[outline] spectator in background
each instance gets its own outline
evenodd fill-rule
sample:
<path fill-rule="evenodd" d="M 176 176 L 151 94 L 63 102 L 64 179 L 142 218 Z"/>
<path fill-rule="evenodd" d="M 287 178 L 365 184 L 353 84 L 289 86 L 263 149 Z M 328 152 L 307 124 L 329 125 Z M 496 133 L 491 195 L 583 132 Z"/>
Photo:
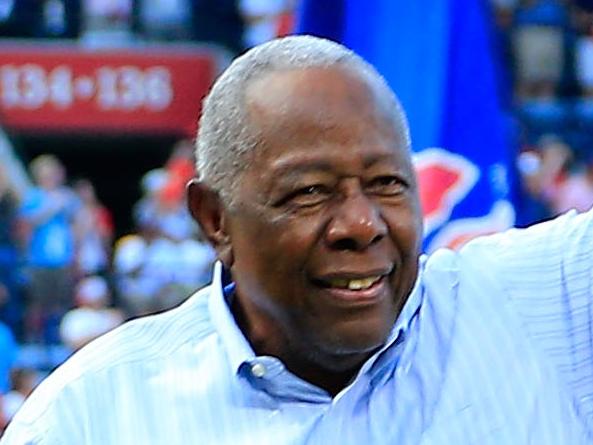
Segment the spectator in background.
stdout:
<path fill-rule="evenodd" d="M 575 75 L 583 94 L 589 99 L 593 98 L 593 9 L 584 2 L 580 1 L 576 1 L 574 7 L 574 13 L 573 15 L 577 39 L 575 47 Z"/>
<path fill-rule="evenodd" d="M 189 239 L 197 232 L 198 228 L 188 212 L 185 200 L 185 189 L 187 182 L 196 175 L 193 163 L 192 141 L 188 140 L 181 140 L 174 146 L 171 154 L 165 165 L 165 181 L 157 194 L 157 198 L 154 219 L 161 234 L 173 239 Z"/>
<path fill-rule="evenodd" d="M 157 168 L 149 171 L 144 174 L 140 183 L 142 195 L 138 202 L 133 207 L 132 212 L 135 225 L 143 237 L 150 238 L 155 224 L 152 220 L 157 205 L 158 195 L 160 191 L 164 186 L 167 181 L 167 174 L 164 168 Z"/>
<path fill-rule="evenodd" d="M 240 9 L 245 22 L 244 43 L 245 47 L 249 48 L 279 36 L 281 33 L 281 22 L 285 15 L 294 8 L 293 0 L 240 0 Z"/>
<path fill-rule="evenodd" d="M 83 276 L 106 273 L 110 263 L 111 247 L 113 240 L 113 221 L 110 211 L 98 200 L 93 184 L 87 179 L 78 179 L 74 185 L 74 189 L 81 203 L 80 207 L 75 216 L 74 222 L 75 244 L 76 248 L 75 259 L 75 266 L 78 276 Z"/>
<path fill-rule="evenodd" d="M 571 146 L 561 141 L 545 140 L 540 143 L 542 153 L 541 168 L 541 176 L 546 177 L 543 181 L 540 192 L 542 198 L 549 206 L 552 216 L 556 216 L 573 209 L 583 213 L 593 206 L 593 165 L 590 154 L 585 153 L 585 158 L 579 151 L 573 150 Z"/>
<path fill-rule="evenodd" d="M 145 278 L 144 273 L 144 265 L 149 240 L 140 233 L 123 236 L 115 242 L 113 263 L 114 283 L 118 298 L 121 302 L 127 314 L 132 318 L 152 313 L 154 310 L 152 287 Z"/>
<path fill-rule="evenodd" d="M 214 251 L 202 238 L 197 226 L 188 213 L 185 201 L 185 186 L 190 178 L 194 177 L 193 146 L 190 140 L 181 140 L 173 148 L 171 155 L 162 169 L 154 169 L 145 174 L 142 180 L 144 195 L 134 208 L 134 215 L 139 233 L 127 235 L 118 240 L 115 246 L 113 267 L 115 274 L 116 289 L 130 316 L 134 317 L 160 311 L 175 306 L 189 295 L 193 289 L 198 288 L 207 283 L 211 266 L 214 260 Z"/>
<path fill-rule="evenodd" d="M 25 247 L 28 270 L 26 324 L 28 339 L 36 342 L 55 341 L 57 332 L 53 332 L 51 322 L 60 318 L 71 303 L 72 269 L 74 258 L 74 237 L 73 222 L 80 205 L 75 193 L 65 185 L 65 171 L 61 162 L 53 155 L 41 155 L 33 160 L 30 165 L 31 174 L 37 186 L 28 193 L 21 208 L 21 217 L 27 229 Z"/>
<path fill-rule="evenodd" d="M 184 201 L 185 186 L 194 174 L 193 158 L 191 141 L 181 140 L 173 148 L 172 152 L 163 169 L 156 169 L 149 172 L 142 178 L 142 187 L 144 191 L 144 195 L 134 207 L 134 216 L 137 225 L 142 233 L 150 238 L 155 234 L 158 238 L 162 235 L 176 239 L 189 238 L 197 232 L 197 226 L 190 216 Z"/>
<path fill-rule="evenodd" d="M 149 40 L 164 41 L 187 40 L 191 39 L 191 26 L 192 18 L 190 0 L 135 0 L 133 6 L 134 26 L 139 34 L 144 38 Z"/>
<path fill-rule="evenodd" d="M 78 38 L 80 31 L 80 0 L 44 0 L 36 2 L 39 9 L 40 7 L 40 24 L 36 36 L 45 38 L 49 37 L 54 38 Z"/>
<path fill-rule="evenodd" d="M 515 29 L 513 39 L 513 44 L 515 52 L 515 60 L 517 95 L 521 98 L 532 98 L 549 99 L 555 96 L 562 74 L 565 56 L 564 45 L 564 35 L 568 22 L 567 10 L 562 0 L 522 0 L 515 12 Z"/>
<path fill-rule="evenodd" d="M 137 234 L 124 236 L 116 244 L 114 258 L 114 270 L 116 286 L 119 297 L 131 318 L 150 314 L 174 307 L 188 297 L 193 289 L 200 288 L 208 282 L 215 257 L 215 253 L 208 243 L 201 239 L 175 239 L 163 236 L 155 237 L 149 241 Z"/>
<path fill-rule="evenodd" d="M 189 238 L 195 234 L 197 229 L 196 225 L 190 216 L 184 203 L 184 187 L 180 187 L 176 182 L 168 181 L 158 193 L 151 217 L 158 237 L 163 236 L 174 239 L 182 239 Z"/>
<path fill-rule="evenodd" d="M 547 135 L 539 141 L 535 150 L 527 150 L 520 154 L 518 161 L 524 186 L 530 198 L 542 204 L 546 211 L 541 213 L 538 219 L 534 217 L 534 221 L 553 217 L 572 209 L 583 212 L 593 207 L 593 166 L 591 161 L 586 159 L 579 159 L 570 145 L 555 136 Z"/>
<path fill-rule="evenodd" d="M 574 209 L 580 212 L 584 212 L 593 206 L 593 166 L 591 163 L 577 162 L 562 176 L 558 182 L 556 187 L 548 198 L 554 215 L 559 215 L 569 210 Z"/>
<path fill-rule="evenodd" d="M 170 231 L 161 233 L 147 246 L 142 268 L 141 280 L 145 288 L 152 297 L 150 312 L 157 312 L 171 308 L 177 305 L 187 298 L 192 292 L 208 283 L 212 265 L 215 259 L 215 252 L 205 240 L 199 238 L 195 239 L 190 235 Z"/>
<path fill-rule="evenodd" d="M 132 40 L 132 0 L 82 0 L 82 28 L 81 39 L 83 43 L 92 46 L 105 46 L 120 45 L 128 43 Z"/>
<path fill-rule="evenodd" d="M 120 310 L 109 307 L 111 294 L 105 279 L 99 276 L 91 276 L 82 279 L 76 286 L 75 297 L 76 307 L 67 312 L 61 321 L 60 330 L 60 335 L 64 344 L 74 351 L 78 350 L 94 339 L 120 325 L 124 320 L 123 314 Z"/>

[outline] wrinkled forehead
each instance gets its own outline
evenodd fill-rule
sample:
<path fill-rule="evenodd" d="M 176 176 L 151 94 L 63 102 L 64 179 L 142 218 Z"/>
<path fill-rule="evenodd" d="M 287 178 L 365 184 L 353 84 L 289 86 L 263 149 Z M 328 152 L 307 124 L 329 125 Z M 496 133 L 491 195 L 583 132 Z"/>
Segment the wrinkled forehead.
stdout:
<path fill-rule="evenodd" d="M 269 72 L 249 83 L 245 93 L 246 107 L 249 126 L 262 145 L 272 140 L 278 145 L 284 141 L 288 144 L 297 140 L 301 143 L 314 146 L 319 139 L 333 138 L 351 140 L 352 135 L 375 134 L 379 137 L 393 141 L 393 147 L 407 153 L 409 149 L 408 131 L 406 121 L 392 93 L 378 82 L 370 81 L 359 73 L 340 66 L 333 67 L 296 69 Z"/>
<path fill-rule="evenodd" d="M 325 114 L 339 114 L 339 111 L 350 112 L 353 105 L 359 108 L 362 114 L 371 112 L 395 123 L 404 118 L 394 98 L 394 95 L 385 84 L 362 71 L 354 69 L 343 63 L 330 66 L 294 69 L 270 70 L 248 81 L 245 96 L 248 113 L 259 112 L 265 109 L 279 115 L 290 112 L 301 111 L 307 112 L 318 118 L 323 118 Z"/>
<path fill-rule="evenodd" d="M 406 172 L 412 171 L 406 136 L 396 123 L 387 105 L 363 79 L 347 71 L 325 68 L 274 72 L 250 84 L 246 93 L 249 124 L 258 134 L 259 145 L 253 154 L 249 178 L 266 183 L 265 178 L 286 174 L 297 168 L 306 171 L 352 173 L 354 166 L 376 164 L 377 158 Z"/>

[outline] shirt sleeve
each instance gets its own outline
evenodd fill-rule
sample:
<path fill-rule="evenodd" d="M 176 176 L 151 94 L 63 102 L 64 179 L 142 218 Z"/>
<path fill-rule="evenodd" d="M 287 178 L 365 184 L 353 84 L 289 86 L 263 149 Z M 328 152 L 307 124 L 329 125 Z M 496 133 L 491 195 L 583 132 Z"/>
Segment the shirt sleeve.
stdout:
<path fill-rule="evenodd" d="M 593 420 L 593 209 L 580 215 L 573 210 L 553 220 L 524 229 L 515 229 L 468 244 L 466 254 L 488 256 L 486 264 L 493 267 L 487 273 L 494 273 L 504 292 L 501 298 L 508 298 L 527 334 L 546 360 L 554 366 L 574 398 L 576 409 L 586 418 Z"/>

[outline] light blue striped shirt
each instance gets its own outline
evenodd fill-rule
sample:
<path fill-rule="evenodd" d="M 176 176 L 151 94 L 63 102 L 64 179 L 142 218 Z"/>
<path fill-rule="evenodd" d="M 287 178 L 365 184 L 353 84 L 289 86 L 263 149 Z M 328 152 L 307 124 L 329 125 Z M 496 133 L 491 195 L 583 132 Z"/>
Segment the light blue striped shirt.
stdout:
<path fill-rule="evenodd" d="M 172 311 L 128 323 L 84 348 L 44 382 L 16 416 L 1 445 L 42 444 L 46 445 L 211 444 L 385 444 L 576 445 L 593 443 L 593 212 L 581 215 L 570 213 L 556 220 L 525 230 L 515 230 L 473 241 L 459 252 L 442 250 L 423 260 L 418 281 L 385 347 L 366 362 L 353 382 L 333 399 L 326 392 L 290 374 L 276 358 L 256 356 L 234 322 L 222 290 L 220 268 L 215 271 L 214 284 Z"/>

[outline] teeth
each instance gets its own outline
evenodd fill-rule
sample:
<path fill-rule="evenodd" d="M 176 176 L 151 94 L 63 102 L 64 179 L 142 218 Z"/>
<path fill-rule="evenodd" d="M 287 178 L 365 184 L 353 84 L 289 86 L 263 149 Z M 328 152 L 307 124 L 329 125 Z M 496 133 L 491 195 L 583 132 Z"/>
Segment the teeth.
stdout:
<path fill-rule="evenodd" d="M 331 280 L 329 284 L 333 287 L 346 289 L 353 290 L 360 290 L 369 288 L 381 278 L 381 276 L 375 276 L 359 279 L 354 279 L 350 280 L 346 279 L 335 279 Z"/>
<path fill-rule="evenodd" d="M 330 283 L 331 287 L 344 288 L 348 288 L 349 286 L 349 280 L 345 279 L 333 279 L 335 280 L 331 280 Z"/>
<path fill-rule="evenodd" d="M 351 280 L 350 280 L 348 284 L 348 289 L 353 290 L 358 290 L 365 289 L 371 287 L 374 283 L 374 282 L 378 280 L 379 277 L 371 277 L 363 279 Z"/>

